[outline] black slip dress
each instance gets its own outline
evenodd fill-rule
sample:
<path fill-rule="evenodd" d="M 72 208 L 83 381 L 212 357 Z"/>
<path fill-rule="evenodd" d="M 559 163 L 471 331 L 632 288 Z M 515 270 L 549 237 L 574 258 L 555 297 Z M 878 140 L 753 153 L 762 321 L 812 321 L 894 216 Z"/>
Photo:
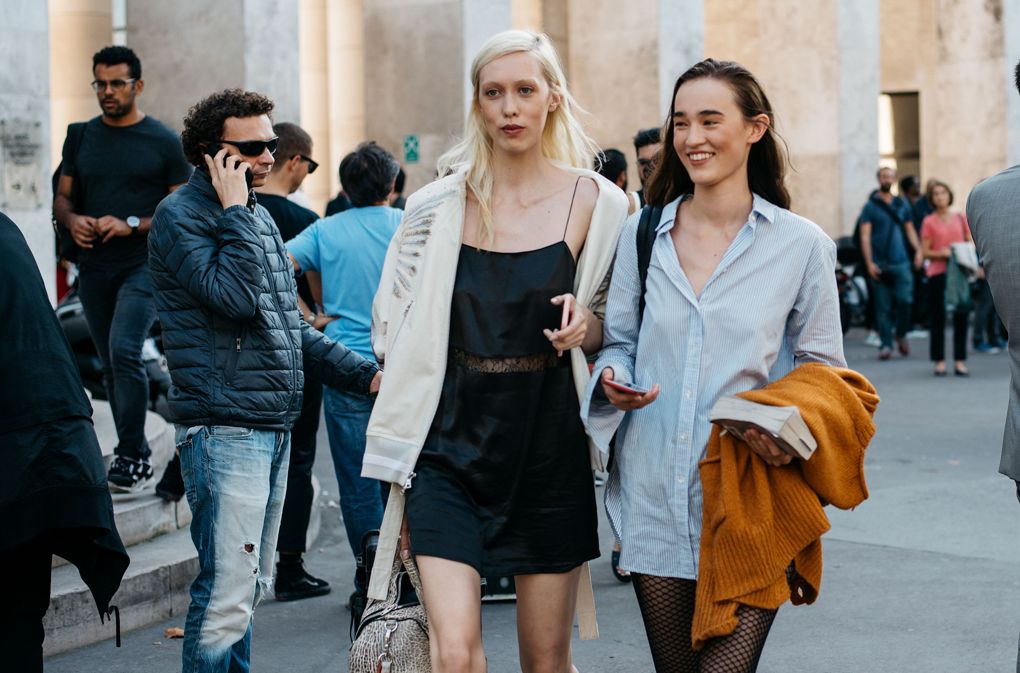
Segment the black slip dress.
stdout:
<path fill-rule="evenodd" d="M 598 556 L 596 500 L 589 456 L 568 354 L 559 357 L 542 330 L 559 328 L 563 308 L 550 304 L 551 297 L 573 291 L 575 261 L 567 242 L 563 241 L 532 251 L 502 253 L 461 246 L 452 303 L 449 358 L 439 406 L 415 469 L 416 475 L 405 497 L 412 551 L 418 555 L 433 556 L 472 565 L 483 577 L 566 572 Z"/>

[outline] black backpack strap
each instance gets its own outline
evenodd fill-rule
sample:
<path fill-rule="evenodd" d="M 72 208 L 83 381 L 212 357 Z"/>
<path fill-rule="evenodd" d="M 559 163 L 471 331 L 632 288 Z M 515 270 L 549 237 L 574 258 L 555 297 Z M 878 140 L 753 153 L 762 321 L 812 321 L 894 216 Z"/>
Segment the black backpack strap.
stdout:
<path fill-rule="evenodd" d="M 638 273 L 640 282 L 639 311 L 638 316 L 640 322 L 643 317 L 647 275 L 657 227 L 661 218 L 663 208 L 658 206 L 643 206 L 636 233 L 636 240 Z"/>

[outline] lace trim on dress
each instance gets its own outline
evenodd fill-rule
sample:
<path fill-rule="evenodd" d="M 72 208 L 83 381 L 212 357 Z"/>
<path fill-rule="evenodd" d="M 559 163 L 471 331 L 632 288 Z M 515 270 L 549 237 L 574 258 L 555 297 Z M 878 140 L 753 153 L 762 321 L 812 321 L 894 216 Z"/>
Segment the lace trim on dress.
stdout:
<path fill-rule="evenodd" d="M 497 374 L 506 373 L 533 372 L 542 371 L 559 367 L 560 360 L 554 352 L 548 354 L 510 357 L 483 357 L 470 354 L 458 348 L 450 348 L 450 356 L 453 361 L 469 370 L 482 373 L 493 373 Z"/>

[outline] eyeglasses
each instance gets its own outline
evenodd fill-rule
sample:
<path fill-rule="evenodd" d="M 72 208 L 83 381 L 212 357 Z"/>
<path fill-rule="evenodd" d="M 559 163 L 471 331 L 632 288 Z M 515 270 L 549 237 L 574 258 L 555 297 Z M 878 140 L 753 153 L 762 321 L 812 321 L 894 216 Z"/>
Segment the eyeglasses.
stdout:
<path fill-rule="evenodd" d="M 216 142 L 230 144 L 237 148 L 240 153 L 244 156 L 251 157 L 260 157 L 267 148 L 274 157 L 278 148 L 279 140 L 278 136 L 265 141 L 261 140 L 237 141 L 222 139 L 217 140 Z"/>
<path fill-rule="evenodd" d="M 103 93 L 108 87 L 115 92 L 123 91 L 129 84 L 133 84 L 137 80 L 133 78 L 127 80 L 117 79 L 108 81 L 98 80 L 91 81 L 91 86 L 96 93 Z"/>
<path fill-rule="evenodd" d="M 308 163 L 308 175 L 313 174 L 319 165 L 318 163 L 309 157 L 303 154 L 297 154 L 300 158 Z"/>
<path fill-rule="evenodd" d="M 636 161 L 638 165 L 643 168 L 651 167 L 655 165 L 655 159 L 644 158 L 640 158 Z"/>

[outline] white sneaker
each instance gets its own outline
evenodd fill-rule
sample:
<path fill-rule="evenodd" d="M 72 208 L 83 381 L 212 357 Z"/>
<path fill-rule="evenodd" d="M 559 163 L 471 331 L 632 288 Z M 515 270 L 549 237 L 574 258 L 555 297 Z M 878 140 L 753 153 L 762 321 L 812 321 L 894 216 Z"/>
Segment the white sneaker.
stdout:
<path fill-rule="evenodd" d="M 881 340 L 877 332 L 870 332 L 867 336 L 864 341 L 865 345 L 875 347 L 881 346 Z"/>
<path fill-rule="evenodd" d="M 929 331 L 924 329 L 916 329 L 908 332 L 906 336 L 909 339 L 916 339 L 925 338 L 929 337 Z"/>

